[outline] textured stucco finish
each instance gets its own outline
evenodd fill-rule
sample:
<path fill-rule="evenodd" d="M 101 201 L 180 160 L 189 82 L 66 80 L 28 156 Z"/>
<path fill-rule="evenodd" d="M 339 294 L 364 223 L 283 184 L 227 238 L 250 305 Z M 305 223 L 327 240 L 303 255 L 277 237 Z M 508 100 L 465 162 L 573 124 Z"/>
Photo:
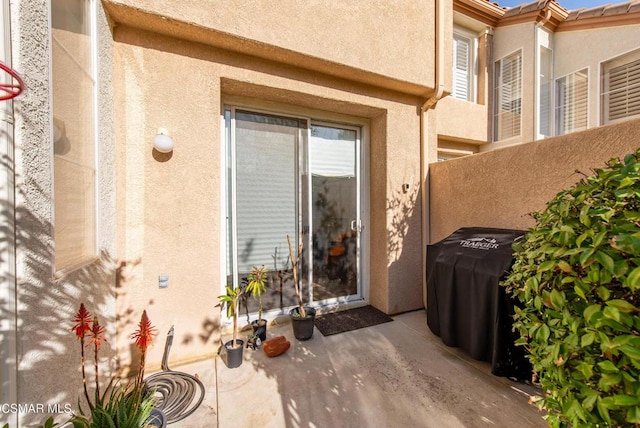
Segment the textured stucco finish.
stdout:
<path fill-rule="evenodd" d="M 619 124 L 529 143 L 449 161 L 430 165 L 430 242 L 437 242 L 461 227 L 474 226 L 525 229 L 535 224 L 530 212 L 541 210 L 559 191 L 572 185 L 583 177 L 576 170 L 590 175 L 591 169 L 604 166 L 605 162 L 614 157 L 622 157 L 640 147 L 640 119 Z"/>
<path fill-rule="evenodd" d="M 50 88 L 49 1 L 11 1 L 13 65 L 22 75 L 28 89 L 15 100 L 16 186 L 16 250 L 17 316 L 18 333 L 17 356 L 18 403 L 77 404 L 82 385 L 79 362 L 79 347 L 70 330 L 74 313 L 82 301 L 107 327 L 107 338 L 115 345 L 115 266 L 113 252 L 115 248 L 115 185 L 113 167 L 115 158 L 112 148 L 113 104 L 112 106 L 110 31 L 103 13 L 98 14 L 99 65 L 101 77 L 98 90 L 103 98 L 98 106 L 101 119 L 98 130 L 100 162 L 97 179 L 100 185 L 99 206 L 99 244 L 101 252 L 99 260 L 76 270 L 59 279 L 54 279 L 53 200 L 52 154 Z M 107 345 L 103 350 L 103 376 L 109 373 L 109 361 L 113 362 L 114 350 Z M 44 420 L 42 414 L 25 414 L 20 417 L 19 426 Z"/>
<path fill-rule="evenodd" d="M 459 141 L 473 142 L 479 145 L 487 142 L 489 137 L 487 124 L 488 122 L 488 115 L 487 106 L 467 101 L 454 98 L 449 96 L 443 99 L 439 102 L 435 111 L 437 115 L 437 132 L 439 136 L 452 138 Z"/>
<path fill-rule="evenodd" d="M 49 2 L 40 0 L 11 0 L 13 64 L 25 79 L 29 90 L 16 101 L 16 214 L 18 331 L 18 402 L 76 405 L 81 389 L 78 344 L 70 332 L 73 315 L 82 301 L 107 327 L 108 346 L 103 347 L 103 378 L 113 373 L 117 365 L 125 371 L 137 360 L 129 339 L 144 308 L 159 331 L 157 344 L 148 355 L 148 370 L 159 367 L 165 334 L 172 324 L 176 331 L 171 364 L 207 357 L 217 352 L 220 330 L 221 255 L 221 111 L 224 102 L 362 126 L 368 151 L 365 237 L 365 272 L 369 302 L 388 313 L 398 313 L 422 307 L 421 272 L 421 132 L 419 106 L 434 92 L 434 1 L 406 2 L 403 8 L 388 2 L 283 3 L 276 8 L 266 1 L 247 8 L 246 2 L 196 2 L 105 1 L 98 4 L 98 234 L 99 260 L 55 278 L 53 262 L 55 254 L 51 107 Z M 159 127 L 167 128 L 176 145 L 171 156 L 153 153 L 151 140 Z M 451 69 L 451 4 L 444 3 L 444 70 Z M 428 157 L 435 156 L 435 115 L 432 110 L 427 117 Z M 169 289 L 158 289 L 158 275 L 169 275 Z M 21 423 L 42 422 L 39 415 L 25 415 Z M 450 88 L 451 76 L 443 76 L 445 91 Z M 275 13 L 287 7 L 296 12 L 291 15 Z"/>
<path fill-rule="evenodd" d="M 371 209 L 365 229 L 371 247 L 366 251 L 372 270 L 365 273 L 371 303 L 386 312 L 397 313 L 421 307 L 421 253 L 414 248 L 420 248 L 420 217 L 418 191 L 420 184 L 420 126 L 417 108 L 423 100 L 412 95 L 369 86 L 276 62 L 118 25 L 115 30 L 115 71 L 118 196 L 118 252 L 123 269 L 120 276 L 118 310 L 124 320 L 146 308 L 162 335 L 175 324 L 177 345 L 172 352 L 174 361 L 187 361 L 217 352 L 220 317 L 216 297 L 221 293 L 220 212 L 221 149 L 220 130 L 221 107 L 224 102 L 279 112 L 302 112 L 318 119 L 360 123 L 368 129 L 370 189 L 368 196 Z M 151 142 L 158 126 L 167 128 L 176 143 L 171 158 L 153 156 Z M 126 365 L 129 345 L 126 335 L 120 335 L 118 345 Z M 163 347 L 156 346 L 149 355 L 149 364 L 158 365 Z M 158 275 L 169 275 L 169 289 L 158 289 Z M 402 193 L 403 182 L 411 185 L 410 192 Z"/>

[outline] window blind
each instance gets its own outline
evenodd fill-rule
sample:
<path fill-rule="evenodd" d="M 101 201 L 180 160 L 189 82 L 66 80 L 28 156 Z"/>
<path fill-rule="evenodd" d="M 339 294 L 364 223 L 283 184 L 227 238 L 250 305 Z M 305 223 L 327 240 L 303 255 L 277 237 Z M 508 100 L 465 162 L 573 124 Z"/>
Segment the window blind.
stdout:
<path fill-rule="evenodd" d="M 556 135 L 562 135 L 568 133 L 586 129 L 588 125 L 588 70 L 585 69 L 578 72 L 563 77 L 556 80 Z"/>
<path fill-rule="evenodd" d="M 608 73 L 608 113 L 607 120 L 610 121 L 640 114 L 640 59 L 636 60 L 620 66 L 611 68 Z"/>
<path fill-rule="evenodd" d="M 496 141 L 520 135 L 521 121 L 522 65 L 522 61 L 521 52 L 517 52 L 499 60 L 495 64 L 494 107 L 494 140 Z"/>
<path fill-rule="evenodd" d="M 458 34 L 454 34 L 453 39 L 453 91 L 451 95 L 455 98 L 466 100 L 471 100 L 471 74 L 472 70 L 471 57 L 471 39 Z"/>
<path fill-rule="evenodd" d="M 601 120 L 603 124 L 640 115 L 640 49 L 613 59 L 607 62 L 602 64 Z"/>

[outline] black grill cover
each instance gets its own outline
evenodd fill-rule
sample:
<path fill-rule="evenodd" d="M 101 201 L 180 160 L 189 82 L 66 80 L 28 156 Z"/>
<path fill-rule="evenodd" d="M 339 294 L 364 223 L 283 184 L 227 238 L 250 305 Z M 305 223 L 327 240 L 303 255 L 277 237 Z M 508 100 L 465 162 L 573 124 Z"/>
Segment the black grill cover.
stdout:
<path fill-rule="evenodd" d="M 432 332 L 441 337 L 445 345 L 463 348 L 475 359 L 492 362 L 492 374 L 523 380 L 531 380 L 531 366 L 526 358 L 524 349 L 513 344 L 518 335 L 512 331 L 512 325 L 515 302 L 498 283 L 509 271 L 513 261 L 512 242 L 526 232 L 518 230 L 468 227 L 459 229 L 447 238 L 427 247 L 427 323 Z"/>

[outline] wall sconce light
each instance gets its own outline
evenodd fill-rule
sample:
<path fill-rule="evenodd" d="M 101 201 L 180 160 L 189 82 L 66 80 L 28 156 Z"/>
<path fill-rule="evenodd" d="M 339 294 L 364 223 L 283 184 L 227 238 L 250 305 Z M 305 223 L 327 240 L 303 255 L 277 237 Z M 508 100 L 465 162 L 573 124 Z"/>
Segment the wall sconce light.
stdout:
<path fill-rule="evenodd" d="M 163 128 L 159 128 L 156 135 L 154 137 L 153 141 L 153 145 L 156 150 L 161 153 L 168 153 L 172 151 L 174 146 L 174 142 L 168 134 L 167 130 Z"/>

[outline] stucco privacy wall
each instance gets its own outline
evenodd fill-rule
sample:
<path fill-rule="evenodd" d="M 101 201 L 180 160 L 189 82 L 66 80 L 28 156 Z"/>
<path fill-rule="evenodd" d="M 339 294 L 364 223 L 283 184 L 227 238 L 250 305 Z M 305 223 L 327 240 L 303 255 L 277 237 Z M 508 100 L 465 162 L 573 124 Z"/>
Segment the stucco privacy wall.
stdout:
<path fill-rule="evenodd" d="M 177 331 L 171 360 L 184 361 L 213 354 L 217 350 L 220 318 L 217 302 L 222 280 L 220 238 L 222 224 L 220 212 L 221 149 L 220 122 L 223 103 L 227 102 L 282 113 L 298 113 L 304 116 L 350 123 L 362 123 L 368 134 L 370 190 L 368 196 L 370 216 L 366 229 L 371 270 L 365 273 L 370 289 L 369 302 L 386 312 L 394 313 L 422 307 L 421 277 L 420 230 L 419 188 L 420 180 L 420 124 L 416 106 L 421 105 L 421 99 L 412 95 L 355 82 L 281 63 L 120 25 L 114 28 L 118 197 L 118 246 L 122 267 L 119 284 L 118 307 L 121 314 L 138 313 L 145 307 L 160 333 L 160 343 L 171 324 Z M 171 156 L 153 156 L 151 142 L 158 126 L 167 128 L 176 143 Z M 121 334 L 118 345 L 125 364 L 129 353 L 129 341 Z M 159 365 L 163 346 L 156 346 L 149 355 L 149 364 Z M 161 274 L 169 276 L 169 288 L 158 289 L 158 278 Z M 411 184 L 410 192 L 402 192 L 402 183 Z"/>
<path fill-rule="evenodd" d="M 15 113 L 15 208 L 17 313 L 2 313 L 2 317 L 17 317 L 17 385 L 11 385 L 17 392 L 16 403 L 36 403 L 60 405 L 77 403 L 82 386 L 79 359 L 79 345 L 70 331 L 74 314 L 82 301 L 107 327 L 106 336 L 111 345 L 103 346 L 103 373 L 108 374 L 107 361 L 114 362 L 115 326 L 115 192 L 113 140 L 112 70 L 111 33 L 104 14 L 99 10 L 97 18 L 99 83 L 97 89 L 100 95 L 97 151 L 101 160 L 97 171 L 99 215 L 98 220 L 100 253 L 97 261 L 84 266 L 60 278 L 54 278 L 54 251 L 53 150 L 50 95 L 51 81 L 50 57 L 49 2 L 33 0 L 13 0 L 10 5 L 13 67 L 21 73 L 28 89 L 14 101 Z M 43 414 L 23 414 L 16 426 L 28 426 L 43 422 Z"/>
<path fill-rule="evenodd" d="M 534 222 L 529 213 L 540 210 L 561 190 L 572 185 L 583 177 L 578 171 L 589 175 L 592 168 L 603 167 L 608 160 L 615 157 L 623 157 L 640 147 L 640 119 L 506 148 L 430 165 L 429 178 L 430 214 L 430 242 L 437 242 L 461 227 L 472 226 L 523 229 L 533 226 Z"/>

